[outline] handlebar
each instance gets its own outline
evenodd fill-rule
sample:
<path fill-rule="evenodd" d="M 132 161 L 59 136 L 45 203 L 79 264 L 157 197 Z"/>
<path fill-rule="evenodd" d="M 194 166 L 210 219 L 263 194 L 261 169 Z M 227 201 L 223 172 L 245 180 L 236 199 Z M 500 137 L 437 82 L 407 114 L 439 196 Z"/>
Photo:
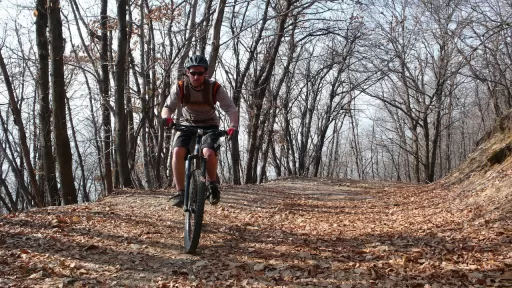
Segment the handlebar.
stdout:
<path fill-rule="evenodd" d="M 228 134 L 226 130 L 218 129 L 203 129 L 202 127 L 198 126 L 193 126 L 185 125 L 174 123 L 170 126 L 170 128 L 180 132 L 188 133 L 192 135 L 196 135 L 199 134 L 203 136 L 214 133 L 218 133 L 218 136 L 223 137 L 223 136 L 227 136 Z"/>

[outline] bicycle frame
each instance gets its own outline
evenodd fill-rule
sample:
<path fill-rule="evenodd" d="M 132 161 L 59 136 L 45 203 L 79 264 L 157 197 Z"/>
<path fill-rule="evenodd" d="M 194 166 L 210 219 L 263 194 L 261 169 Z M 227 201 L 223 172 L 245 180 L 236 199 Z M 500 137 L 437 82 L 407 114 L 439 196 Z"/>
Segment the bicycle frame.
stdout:
<path fill-rule="evenodd" d="M 200 169 L 205 176 L 206 174 L 206 162 L 204 157 L 200 148 L 201 142 L 204 135 L 204 129 L 197 129 L 197 134 L 195 134 L 195 144 L 193 153 L 187 156 L 187 159 L 185 169 L 185 185 L 184 204 L 183 208 L 184 212 L 188 212 L 190 193 L 189 194 L 190 185 L 190 181 L 192 168 L 196 169 Z"/>
<path fill-rule="evenodd" d="M 226 135 L 226 130 L 217 130 L 214 132 L 211 130 L 207 130 L 196 127 L 177 124 L 176 123 L 173 127 L 175 130 L 192 134 L 193 138 L 195 139 L 195 143 L 193 153 L 189 154 L 186 161 L 185 166 L 185 183 L 184 204 L 183 208 L 184 212 L 189 212 L 190 190 L 190 180 L 192 171 L 197 170 L 201 170 L 202 174 L 206 177 L 206 160 L 203 156 L 201 148 L 201 143 L 204 136 L 211 133 L 218 133 Z"/>
<path fill-rule="evenodd" d="M 187 156 L 185 167 L 185 189 L 183 201 L 183 210 L 185 214 L 185 253 L 194 253 L 198 245 L 201 234 L 201 230 L 204 213 L 204 206 L 207 195 L 206 176 L 206 165 L 207 161 L 204 157 L 201 147 L 203 137 L 212 133 L 221 133 L 217 136 L 224 136 L 227 134 L 225 130 L 220 130 L 214 129 L 208 130 L 200 128 L 176 124 L 172 127 L 177 131 L 191 134 L 195 140 L 193 152 Z"/>

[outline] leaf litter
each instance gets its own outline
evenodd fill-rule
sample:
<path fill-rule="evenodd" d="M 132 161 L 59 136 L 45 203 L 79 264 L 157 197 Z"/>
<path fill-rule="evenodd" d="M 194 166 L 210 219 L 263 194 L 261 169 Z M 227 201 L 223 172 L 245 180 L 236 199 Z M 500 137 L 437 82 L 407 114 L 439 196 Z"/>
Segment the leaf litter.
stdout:
<path fill-rule="evenodd" d="M 33 209 L 22 213 L 5 215 L 0 220 L 0 287 L 426 287 L 512 287 L 512 237 L 511 220 L 497 211 L 489 212 L 489 207 L 458 200 L 460 193 L 437 185 L 417 185 L 325 179 L 290 178 L 259 185 L 223 186 L 222 201 L 218 206 L 207 206 L 200 245 L 195 255 L 183 254 L 183 212 L 168 205 L 165 191 L 121 190 L 97 202 L 70 206 Z"/>

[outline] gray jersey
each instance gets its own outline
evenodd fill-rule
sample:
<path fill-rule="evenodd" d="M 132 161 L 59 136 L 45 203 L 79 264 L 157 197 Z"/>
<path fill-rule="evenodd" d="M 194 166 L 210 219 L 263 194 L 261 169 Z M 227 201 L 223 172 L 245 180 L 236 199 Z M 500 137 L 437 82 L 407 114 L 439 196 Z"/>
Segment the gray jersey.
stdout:
<path fill-rule="evenodd" d="M 199 105 L 189 104 L 182 108 L 182 112 L 180 121 L 186 124 L 193 124 L 199 126 L 220 125 L 219 117 L 214 109 L 207 105 Z M 217 103 L 219 103 L 219 107 L 229 116 L 231 127 L 238 128 L 238 110 L 232 99 L 221 85 L 217 92 L 216 99 Z M 166 100 L 165 107 L 169 109 L 171 114 L 174 114 L 179 106 L 181 101 L 180 96 L 180 90 L 177 82 L 172 89 L 170 95 Z M 198 90 L 190 89 L 190 102 L 202 102 L 203 96 L 202 90 Z M 213 80 L 205 79 L 205 81 L 209 81 L 213 84 Z"/>

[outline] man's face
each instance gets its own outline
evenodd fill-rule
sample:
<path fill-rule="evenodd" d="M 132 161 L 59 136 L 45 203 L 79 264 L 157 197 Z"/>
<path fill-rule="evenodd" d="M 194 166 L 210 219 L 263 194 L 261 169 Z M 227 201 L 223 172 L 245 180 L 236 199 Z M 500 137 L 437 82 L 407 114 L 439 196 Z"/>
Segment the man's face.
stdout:
<path fill-rule="evenodd" d="M 204 67 L 200 66 L 192 66 L 187 72 L 187 74 L 189 78 L 191 83 L 194 87 L 198 87 L 202 85 L 204 81 L 206 72 Z"/>

